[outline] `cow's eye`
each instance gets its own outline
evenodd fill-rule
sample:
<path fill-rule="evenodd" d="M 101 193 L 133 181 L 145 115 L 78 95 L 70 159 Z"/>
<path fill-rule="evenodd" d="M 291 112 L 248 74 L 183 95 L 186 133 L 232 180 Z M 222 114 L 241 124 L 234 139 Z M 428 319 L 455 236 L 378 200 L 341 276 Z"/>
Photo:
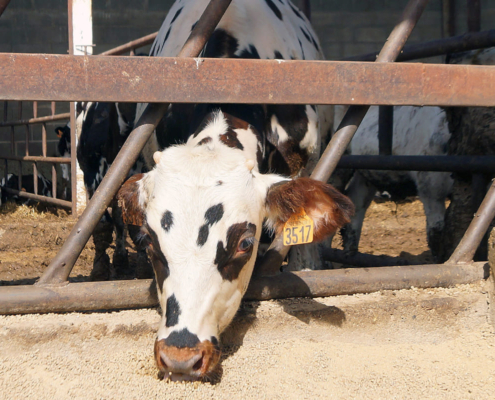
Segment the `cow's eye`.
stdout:
<path fill-rule="evenodd" d="M 249 251 L 252 247 L 254 243 L 255 239 L 254 237 L 250 237 L 243 239 L 239 244 L 237 249 L 237 253 L 245 253 Z"/>

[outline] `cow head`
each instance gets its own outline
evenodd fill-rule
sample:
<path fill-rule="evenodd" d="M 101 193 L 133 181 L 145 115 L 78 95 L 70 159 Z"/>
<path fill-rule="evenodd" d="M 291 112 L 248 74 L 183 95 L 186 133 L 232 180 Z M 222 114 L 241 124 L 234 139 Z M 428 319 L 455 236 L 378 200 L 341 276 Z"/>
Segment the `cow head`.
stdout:
<path fill-rule="evenodd" d="M 126 222 L 141 226 L 155 273 L 159 298 L 163 314 L 155 344 L 155 356 L 158 368 L 174 377 L 198 379 L 204 377 L 216 367 L 220 356 L 218 341 L 219 335 L 233 319 L 248 285 L 254 266 L 258 244 L 264 221 L 276 231 L 280 231 L 290 216 L 303 208 L 315 223 L 315 240 L 321 239 L 349 221 L 353 206 L 349 200 L 330 186 L 307 178 L 290 179 L 274 174 L 260 174 L 256 159 L 258 140 L 253 127 L 218 112 L 185 144 L 171 147 L 154 155 L 156 167 L 147 174 L 136 175 L 128 180 L 119 191 L 118 198 Z"/>

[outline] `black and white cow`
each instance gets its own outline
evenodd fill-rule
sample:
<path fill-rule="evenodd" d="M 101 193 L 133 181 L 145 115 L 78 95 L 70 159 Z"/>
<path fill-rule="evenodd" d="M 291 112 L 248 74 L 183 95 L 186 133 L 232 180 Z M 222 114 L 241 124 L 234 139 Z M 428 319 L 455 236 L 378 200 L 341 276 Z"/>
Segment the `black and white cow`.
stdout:
<path fill-rule="evenodd" d="M 377 191 L 388 192 L 393 199 L 403 199 L 408 196 L 418 195 L 423 204 L 427 222 L 427 241 L 433 255 L 438 257 L 444 226 L 445 202 L 452 190 L 453 181 L 449 172 L 360 170 L 355 172 L 346 190 L 346 194 L 351 198 L 356 208 L 356 212 L 350 224 L 346 225 L 342 231 L 344 250 L 351 252 L 357 252 L 365 213 Z M 395 106 L 394 111 L 392 155 L 446 155 L 449 141 L 451 136 L 448 125 L 445 111 L 438 107 L 427 107 Z M 350 144 L 347 154 L 354 155 L 378 155 L 379 151 L 378 134 L 378 107 L 374 106 L 369 110 Z M 338 114 L 342 114 L 342 106 L 337 106 Z M 341 119 L 337 117 L 336 122 Z"/>
<path fill-rule="evenodd" d="M 174 379 L 203 379 L 213 372 L 220 359 L 219 336 L 231 321 L 247 288 L 254 266 L 263 223 L 279 233 L 290 217 L 303 211 L 314 221 L 314 240 L 320 241 L 348 222 L 353 211 L 352 203 L 331 186 L 301 176 L 311 169 L 319 154 L 320 139 L 319 108 L 312 106 L 211 105 L 172 105 L 143 154 L 152 171 L 129 178 L 118 193 L 119 205 L 127 222 L 142 226 L 142 235 L 153 265 L 162 312 L 162 318 L 155 343 L 155 359 L 160 370 Z M 288 0 L 234 0 L 203 51 L 203 57 L 273 58 L 284 59 L 322 59 L 317 37 L 306 18 Z M 209 0 L 176 1 L 172 7 L 152 47 L 152 56 L 173 56 L 178 53 Z"/>
<path fill-rule="evenodd" d="M 59 140 L 57 147 L 59 157 L 70 158 L 71 152 L 70 121 L 64 126 L 55 127 L 55 131 Z M 70 175 L 70 166 L 67 164 L 60 164 L 62 172 L 62 176 L 61 180 L 62 182 L 61 195 L 62 199 L 67 200 L 71 200 L 72 196 L 71 192 Z"/>
<path fill-rule="evenodd" d="M 91 102 L 77 104 L 77 120 L 79 136 L 77 147 L 77 159 L 84 176 L 84 184 L 89 197 L 92 197 L 133 127 L 136 109 L 136 104 L 128 103 L 116 103 Z M 95 247 L 95 254 L 91 280 L 107 280 L 113 275 L 129 272 L 128 257 L 125 242 L 125 227 L 119 209 L 113 205 L 112 210 L 112 217 L 107 211 L 93 233 L 93 239 Z M 56 131 L 59 138 L 58 148 L 59 154 L 69 158 L 71 154 L 70 125 L 63 127 L 57 127 Z M 150 277 L 152 273 L 144 248 L 137 243 L 137 265 L 136 276 L 140 278 Z M 115 229 L 115 250 L 113 256 L 113 270 L 107 252 L 113 241 L 113 233 Z M 142 172 L 142 161 L 138 161 L 129 175 Z M 134 227 L 129 227 L 129 234 L 134 241 L 139 230 Z M 68 165 L 66 169 L 67 185 L 70 189 L 70 182 Z"/>
<path fill-rule="evenodd" d="M 14 174 L 8 174 L 6 178 L 2 178 L 0 185 L 1 196 L 0 197 L 0 206 L 10 200 L 19 201 L 19 196 L 7 192 L 4 188 L 19 190 L 19 176 Z M 52 196 L 52 182 L 44 177 L 41 173 L 38 173 L 37 181 L 38 187 L 38 195 L 50 197 Z M 22 175 L 22 184 L 21 191 L 34 194 L 34 182 L 33 175 Z M 28 204 L 32 201 L 24 198 L 21 202 L 24 204 Z"/>

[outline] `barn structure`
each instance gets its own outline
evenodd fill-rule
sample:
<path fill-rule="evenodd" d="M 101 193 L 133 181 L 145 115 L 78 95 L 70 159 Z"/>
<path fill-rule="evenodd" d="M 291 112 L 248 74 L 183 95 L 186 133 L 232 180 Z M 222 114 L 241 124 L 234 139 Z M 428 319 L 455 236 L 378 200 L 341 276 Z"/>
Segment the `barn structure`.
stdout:
<path fill-rule="evenodd" d="M 145 37 L 114 48 L 110 48 L 132 31 L 124 27 L 91 29 L 91 0 L 68 0 L 68 27 L 69 55 L 55 55 L 64 52 L 64 30 L 58 26 L 59 43 L 39 37 L 35 47 L 53 54 L 24 54 L 36 50 L 21 43 L 2 43 L 0 85 L 3 114 L 1 145 L 4 175 L 14 167 L 21 178 L 29 163 L 35 176 L 41 168 L 52 173 L 53 198 L 42 198 L 35 183 L 33 194 L 22 191 L 22 178 L 18 188 L 9 190 L 20 196 L 71 208 L 74 216 L 80 215 L 84 197 L 78 188 L 74 128 L 72 132 L 72 160 L 52 157 L 54 138 L 50 140 L 47 125 L 68 120 L 76 127 L 74 101 L 145 102 L 150 104 L 91 201 L 85 208 L 65 244 L 35 285 L 4 287 L 0 289 L 0 314 L 79 310 L 112 309 L 149 306 L 157 303 L 151 280 L 107 282 L 68 283 L 68 276 L 83 247 L 170 103 L 178 102 L 288 104 L 347 104 L 351 105 L 312 174 L 312 178 L 326 182 L 341 161 L 340 167 L 384 169 L 385 162 L 392 169 L 437 170 L 493 173 L 493 157 L 467 161 L 445 156 L 441 159 L 395 158 L 390 155 L 390 105 L 495 106 L 495 67 L 438 64 L 447 53 L 494 46 L 495 30 L 480 31 L 489 26 L 495 11 L 495 3 L 472 0 L 462 3 L 450 0 L 431 2 L 424 0 L 369 2 L 343 2 L 301 1 L 301 7 L 319 30 L 328 59 L 341 61 L 308 62 L 303 61 L 196 59 L 229 4 L 230 0 L 212 0 L 178 57 L 156 59 L 103 56 L 134 53 L 150 44 L 156 35 L 139 29 Z M 314 297 L 392 289 L 445 286 L 485 279 L 488 273 L 487 261 L 473 262 L 473 256 L 495 215 L 495 189 L 492 185 L 462 240 L 445 264 L 383 267 L 387 263 L 359 253 L 343 261 L 383 265 L 377 268 L 281 273 L 280 266 L 289 249 L 277 236 L 245 296 L 249 299 L 266 299 L 300 296 Z M 384 106 L 380 135 L 380 158 L 341 158 L 371 104 Z M 2 29 L 3 37 L 21 37 L 30 30 L 14 21 L 28 14 L 26 2 L 0 0 L 0 17 L 7 18 L 12 7 L 11 26 Z M 72 163 L 72 194 L 72 201 L 57 199 L 57 164 Z M 146 15 L 155 15 L 155 7 L 161 7 L 159 21 L 172 2 L 125 2 L 126 25 L 132 25 L 135 7 L 143 7 Z M 94 1 L 93 20 L 106 18 L 103 3 Z M 384 17 L 388 24 L 362 24 L 363 20 L 370 20 L 370 15 Z M 393 63 L 427 57 L 438 63 Z M 423 13 L 427 15 L 422 30 L 412 32 Z M 334 22 L 346 13 L 351 22 L 341 25 Z M 410 36 L 421 43 L 403 47 Z M 26 106 L 33 103 L 32 117 L 26 117 Z M 372 53 L 380 41 L 386 41 L 379 53 Z M 328 252 L 330 259 L 343 259 L 341 254 Z M 455 37 L 466 25 L 470 34 Z M 49 108 L 49 116 L 39 116 L 39 110 Z M 69 106 L 56 107 L 55 102 L 71 102 Z M 360 12 L 353 14 L 355 4 L 361 4 Z M 38 102 L 51 102 L 41 108 Z"/>

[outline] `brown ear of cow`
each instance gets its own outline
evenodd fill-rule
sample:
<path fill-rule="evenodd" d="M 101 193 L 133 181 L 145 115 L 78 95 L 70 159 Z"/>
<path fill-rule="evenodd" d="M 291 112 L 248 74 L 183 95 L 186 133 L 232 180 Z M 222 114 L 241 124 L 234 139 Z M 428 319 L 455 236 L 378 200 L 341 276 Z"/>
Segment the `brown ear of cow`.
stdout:
<path fill-rule="evenodd" d="M 266 201 L 266 206 L 268 213 L 268 220 L 277 233 L 281 231 L 289 218 L 303 209 L 306 213 L 314 221 L 314 241 L 321 241 L 326 237 L 334 233 L 341 227 L 350 222 L 351 218 L 354 213 L 354 205 L 350 199 L 338 191 L 332 186 L 328 184 L 308 178 L 299 178 L 292 180 L 279 183 L 272 186 L 268 191 Z"/>
<path fill-rule="evenodd" d="M 144 174 L 137 174 L 130 177 L 122 186 L 119 190 L 116 197 L 118 206 L 121 210 L 124 223 L 132 225 L 142 226 L 144 221 L 144 210 L 139 202 L 139 182 L 144 176 Z"/>
<path fill-rule="evenodd" d="M 63 134 L 62 130 L 61 129 L 57 129 L 56 132 L 58 138 L 61 138 Z"/>

